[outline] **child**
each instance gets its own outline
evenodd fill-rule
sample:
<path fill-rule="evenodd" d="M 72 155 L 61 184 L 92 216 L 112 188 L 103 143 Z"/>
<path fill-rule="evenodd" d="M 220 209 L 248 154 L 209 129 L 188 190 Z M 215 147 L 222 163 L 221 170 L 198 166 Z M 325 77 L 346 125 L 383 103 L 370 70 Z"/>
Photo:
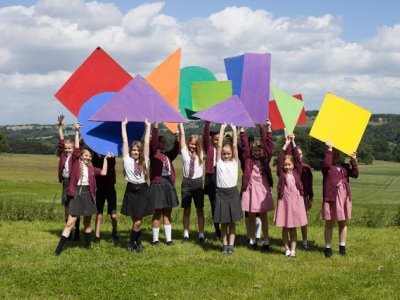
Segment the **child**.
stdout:
<path fill-rule="evenodd" d="M 127 180 L 127 184 L 121 209 L 121 214 L 132 217 L 132 230 L 130 234 L 130 240 L 127 246 L 127 250 L 132 253 L 135 247 L 136 247 L 137 254 L 143 252 L 143 248 L 141 238 L 141 233 L 142 217 L 153 214 L 153 210 L 148 195 L 148 187 L 147 180 L 149 172 L 149 151 L 150 129 L 150 122 L 145 121 L 144 145 L 139 141 L 133 141 L 129 149 L 128 148 L 128 140 L 126 128 L 128 122 L 126 118 L 121 124 L 123 145 L 122 145 L 125 179 Z"/>
<path fill-rule="evenodd" d="M 347 230 L 346 221 L 351 219 L 352 208 L 351 195 L 349 183 L 349 177 L 358 178 L 359 173 L 357 165 L 356 153 L 353 153 L 350 157 L 350 164 L 343 163 L 340 158 L 340 152 L 336 149 L 332 148 L 332 143 L 328 140 L 325 144 L 329 147 L 326 152 L 324 161 L 321 168 L 323 175 L 323 192 L 322 217 L 325 222 L 325 228 L 324 232 L 325 242 L 325 257 L 332 257 L 331 241 L 332 239 L 333 226 L 337 220 L 339 228 L 339 253 L 342 255 L 346 255 L 346 246 Z"/>
<path fill-rule="evenodd" d="M 303 195 L 306 212 L 310 209 L 311 209 L 313 201 L 313 176 L 311 167 L 303 161 L 303 150 L 297 144 L 297 147 L 302 165 L 302 171 L 301 178 L 303 186 Z M 302 241 L 303 248 L 307 250 L 309 247 L 308 248 L 307 231 L 307 224 L 301 227 L 302 239 L 303 243 Z"/>
<path fill-rule="evenodd" d="M 110 217 L 112 225 L 112 237 L 114 242 L 118 242 L 119 238 L 117 228 L 117 215 L 116 211 L 117 203 L 117 196 L 115 188 L 116 179 L 115 166 L 116 162 L 114 157 L 108 159 L 108 167 L 106 176 L 96 176 L 96 184 L 97 188 L 96 193 L 96 203 L 97 211 L 95 227 L 95 243 L 100 243 L 101 221 L 102 223 L 103 217 L 104 206 L 106 199 L 108 206 L 107 211 Z M 97 153 L 93 153 L 92 162 L 94 167 L 102 169 L 103 166 L 104 156 Z"/>
<path fill-rule="evenodd" d="M 242 212 L 239 193 L 237 188 L 238 172 L 238 164 L 239 162 L 237 146 L 237 136 L 236 127 L 231 125 L 233 132 L 233 137 L 232 144 L 228 143 L 223 143 L 223 138 L 226 124 L 221 125 L 218 143 L 218 147 L 216 155 L 216 174 L 217 172 L 216 183 L 217 187 L 216 194 L 216 201 L 214 217 L 214 222 L 221 223 L 221 237 L 223 245 L 222 253 L 232 254 L 234 252 L 234 248 L 236 232 L 236 226 L 235 222 L 241 219 Z"/>
<path fill-rule="evenodd" d="M 200 137 L 196 135 L 191 135 L 188 140 L 188 144 L 186 146 L 184 127 L 182 123 L 179 124 L 180 134 L 180 147 L 182 156 L 183 174 L 181 193 L 182 204 L 181 205 L 184 210 L 183 215 L 183 225 L 184 231 L 182 243 L 189 241 L 189 229 L 191 209 L 192 197 L 195 204 L 198 220 L 199 236 L 199 242 L 204 243 L 204 209 L 203 211 L 204 203 L 203 180 L 202 178 L 203 174 L 203 154 Z"/>
<path fill-rule="evenodd" d="M 74 148 L 74 143 L 70 140 L 64 140 L 63 127 L 63 123 L 64 115 L 59 115 L 57 124 L 59 137 L 58 150 L 59 161 L 58 172 L 58 176 L 59 182 L 63 184 L 62 189 L 62 198 L 61 200 L 64 207 L 65 215 L 65 223 L 68 219 L 68 210 L 70 199 L 67 195 L 67 189 L 69 184 L 70 178 L 70 172 L 75 159 L 79 154 L 79 148 Z M 74 240 L 79 240 L 79 229 L 80 219 L 78 218 L 75 224 L 75 231 Z M 79 133 L 77 130 L 76 132 L 75 141 L 77 138 L 79 143 Z M 74 156 L 73 154 L 74 150 L 76 152 Z M 68 237 L 71 238 L 72 234 Z"/>
<path fill-rule="evenodd" d="M 244 161 L 244 167 L 242 185 L 242 209 L 248 213 L 249 248 L 253 249 L 257 249 L 256 236 L 256 213 L 260 214 L 264 239 L 262 249 L 263 253 L 269 250 L 268 223 L 268 219 L 267 212 L 274 209 L 271 189 L 272 185 L 272 174 L 269 164 L 272 157 L 273 149 L 272 133 L 269 120 L 267 123 L 268 133 L 262 125 L 260 128 L 260 133 L 261 141 L 254 141 L 250 146 L 245 132 L 242 127 L 240 133 L 242 148 L 242 161 Z"/>
<path fill-rule="evenodd" d="M 171 218 L 172 208 L 177 206 L 179 204 L 175 187 L 176 176 L 172 162 L 177 156 L 179 153 L 179 143 L 177 139 L 178 135 L 175 134 L 176 137 L 175 144 L 172 150 L 165 152 L 166 146 L 166 138 L 158 135 L 158 124 L 156 121 L 153 126 L 150 148 L 150 178 L 151 182 L 150 189 L 150 196 L 153 202 L 155 210 L 152 220 L 153 242 L 152 241 L 153 246 L 159 246 L 159 232 L 161 215 L 163 215 L 163 220 L 166 242 L 168 246 L 172 246 L 172 233 Z"/>
<path fill-rule="evenodd" d="M 278 196 L 277 207 L 275 213 L 275 225 L 282 228 L 282 238 L 286 256 L 295 257 L 297 238 L 297 233 L 296 228 L 307 224 L 307 217 L 304 205 L 303 192 L 303 186 L 301 180 L 301 163 L 298 151 L 294 141 L 295 137 L 292 133 L 289 137 L 285 135 L 285 143 L 277 158 L 277 172 L 279 180 L 278 185 Z M 289 235 L 290 237 L 290 248 L 289 245 Z M 292 144 L 290 148 L 288 148 L 290 144 Z"/>
<path fill-rule="evenodd" d="M 210 122 L 206 120 L 203 135 L 203 145 L 206 156 L 205 169 L 204 193 L 208 195 L 210 202 L 212 216 L 214 219 L 215 208 L 216 186 L 216 153 L 218 145 L 219 136 L 219 132 L 210 132 Z M 214 223 L 215 236 L 219 241 L 221 238 L 221 232 L 219 227 L 219 223 Z"/>
<path fill-rule="evenodd" d="M 63 247 L 78 217 L 79 216 L 84 215 L 84 225 L 85 247 L 90 249 L 91 243 L 91 217 L 98 212 L 95 204 L 96 188 L 96 183 L 95 176 L 100 174 L 105 176 L 107 172 L 107 158 L 112 157 L 112 154 L 109 154 L 104 158 L 103 169 L 96 168 L 90 165 L 91 157 L 91 153 L 86 149 L 82 149 L 72 168 L 69 185 L 67 191 L 68 196 L 72 197 L 68 210 L 68 221 L 63 231 L 58 245 L 53 255 L 60 255 L 63 249 Z M 79 136 L 78 139 L 75 143 L 75 148 L 79 148 Z M 76 128 L 80 128 L 79 123 Z"/>

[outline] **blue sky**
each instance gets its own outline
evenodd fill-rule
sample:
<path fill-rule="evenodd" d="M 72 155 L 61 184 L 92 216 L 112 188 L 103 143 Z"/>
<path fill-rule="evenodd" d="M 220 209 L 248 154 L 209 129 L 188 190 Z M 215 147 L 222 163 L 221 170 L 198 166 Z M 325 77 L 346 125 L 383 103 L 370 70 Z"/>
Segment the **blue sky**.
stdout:
<path fill-rule="evenodd" d="M 375 113 L 400 113 L 400 108 L 397 104 L 400 99 L 399 71 L 400 67 L 400 1 L 360 1 L 350 0 L 324 1 L 320 0 L 226 1 L 215 0 L 191 1 L 184 0 L 166 1 L 118 1 L 104 0 L 96 1 L 73 0 L 67 1 L 45 0 L 13 1 L 3 0 L 0 4 L 0 60 L 0 103 L 3 108 L 0 114 L 0 124 L 51 123 L 58 113 L 69 113 L 54 98 L 54 94 L 70 75 L 97 46 L 101 46 L 131 74 L 147 74 L 177 48 L 182 47 L 182 65 L 198 65 L 209 68 L 219 79 L 224 79 L 223 58 L 249 52 L 269 52 L 272 56 L 272 68 L 271 83 L 290 93 L 302 93 L 308 109 L 318 109 L 326 92 L 330 91 L 349 99 Z"/>

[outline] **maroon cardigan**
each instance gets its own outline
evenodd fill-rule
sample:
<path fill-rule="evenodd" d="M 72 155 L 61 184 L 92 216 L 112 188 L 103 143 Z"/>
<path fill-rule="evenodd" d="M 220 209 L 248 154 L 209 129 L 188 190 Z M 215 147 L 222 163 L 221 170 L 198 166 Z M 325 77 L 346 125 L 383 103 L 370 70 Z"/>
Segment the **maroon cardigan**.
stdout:
<path fill-rule="evenodd" d="M 78 182 L 80 178 L 80 165 L 79 154 L 78 152 L 78 157 L 75 157 L 75 161 L 72 167 L 72 171 L 70 174 L 70 180 L 69 185 L 67 191 L 67 195 L 71 197 L 74 197 L 76 192 Z M 91 166 L 89 166 L 88 169 L 89 184 L 90 192 L 91 195 L 93 200 L 95 201 L 96 197 L 96 181 L 95 176 L 101 175 L 101 169 Z"/>
<path fill-rule="evenodd" d="M 302 185 L 303 183 L 304 196 L 308 196 L 309 199 L 313 199 L 313 176 L 311 167 L 307 164 L 303 162 L 302 165 L 302 171 L 301 175 Z"/>
<path fill-rule="evenodd" d="M 350 160 L 350 164 L 342 163 L 339 165 L 332 165 L 333 151 L 327 150 L 325 154 L 325 158 L 322 164 L 321 169 L 323 176 L 323 201 L 332 202 L 336 200 L 337 190 L 337 186 L 341 180 L 345 184 L 348 195 L 351 201 L 351 194 L 349 184 L 349 177 L 357 178 L 359 176 L 359 172 L 356 160 L 352 159 Z M 339 166 L 340 170 L 336 169 Z"/>
<path fill-rule="evenodd" d="M 63 180 L 63 175 L 62 175 L 64 168 L 66 162 L 68 157 L 65 153 L 64 150 L 65 144 L 65 140 L 60 139 L 57 148 L 59 158 L 58 173 L 58 177 L 60 184 Z M 71 159 L 68 161 L 70 173 L 72 171 L 72 167 L 75 160 L 76 160 L 76 156 L 79 160 L 79 157 L 80 149 L 76 148 L 74 148 Z"/>
<path fill-rule="evenodd" d="M 253 169 L 254 165 L 256 159 L 252 156 L 247 136 L 245 132 L 240 133 L 241 142 L 241 146 L 240 157 L 243 172 L 242 183 L 242 191 L 245 191 L 247 189 Z M 263 155 L 260 159 L 261 164 L 263 171 L 262 171 L 266 176 L 268 182 L 271 188 L 273 185 L 273 181 L 271 169 L 269 164 L 271 160 L 273 151 L 273 147 L 272 132 L 267 132 L 264 127 L 260 126 L 260 133 L 261 141 L 263 145 Z"/>
<path fill-rule="evenodd" d="M 210 135 L 210 122 L 206 120 L 203 135 L 203 143 L 205 154 L 206 154 L 205 171 L 206 174 L 213 174 L 215 173 L 214 162 L 214 148 L 215 148 L 211 140 Z"/>
<path fill-rule="evenodd" d="M 278 191 L 278 199 L 282 199 L 285 182 L 285 174 L 283 166 L 284 164 L 284 159 L 286 154 L 292 155 L 294 163 L 293 175 L 294 175 L 296 186 L 302 196 L 304 192 L 303 186 L 301 178 L 302 170 L 302 165 L 301 161 L 297 147 L 292 147 L 290 144 L 286 151 L 282 150 L 279 153 L 277 160 L 277 175 L 279 180 L 277 189 Z"/>
<path fill-rule="evenodd" d="M 162 173 L 163 165 L 163 155 L 158 146 L 158 128 L 152 128 L 152 134 L 150 146 L 150 178 L 151 182 L 157 184 L 161 182 Z M 176 178 L 175 171 L 173 166 L 172 161 L 176 158 L 180 151 L 179 142 L 176 140 L 173 148 L 169 151 L 164 153 L 170 160 L 171 169 L 171 173 L 170 178 L 172 183 L 175 184 Z"/>

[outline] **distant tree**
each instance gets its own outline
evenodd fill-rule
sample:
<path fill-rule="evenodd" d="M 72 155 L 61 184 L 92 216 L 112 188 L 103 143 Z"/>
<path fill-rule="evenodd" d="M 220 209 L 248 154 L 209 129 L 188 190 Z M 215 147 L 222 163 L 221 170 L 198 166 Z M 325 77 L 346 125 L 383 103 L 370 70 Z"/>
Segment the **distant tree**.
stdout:
<path fill-rule="evenodd" d="M 357 153 L 357 157 L 359 162 L 362 163 L 364 163 L 368 165 L 372 164 L 374 159 L 372 146 L 368 144 L 365 144 L 361 143 Z"/>
<path fill-rule="evenodd" d="M 394 161 L 399 162 L 400 162 L 400 143 L 397 143 L 395 147 L 393 149 L 392 156 Z"/>
<path fill-rule="evenodd" d="M 0 132 L 0 153 L 5 152 L 9 152 L 9 148 L 7 140 L 4 133 L 1 130 Z"/>

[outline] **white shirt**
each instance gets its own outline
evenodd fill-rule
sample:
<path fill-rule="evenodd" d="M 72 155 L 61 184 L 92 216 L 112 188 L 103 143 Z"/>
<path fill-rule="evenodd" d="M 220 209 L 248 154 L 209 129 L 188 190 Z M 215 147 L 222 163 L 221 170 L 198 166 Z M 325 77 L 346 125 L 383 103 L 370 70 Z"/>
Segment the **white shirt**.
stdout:
<path fill-rule="evenodd" d="M 165 155 L 167 166 L 168 164 L 168 171 L 165 167 L 164 163 L 163 162 L 162 176 L 170 176 L 171 174 L 171 164 L 169 159 L 167 155 L 163 154 L 164 155 Z"/>
<path fill-rule="evenodd" d="M 131 156 L 127 155 L 123 158 L 123 159 L 125 174 L 125 179 L 129 182 L 134 184 L 138 184 L 145 183 L 146 179 L 142 171 L 139 176 L 135 175 L 135 161 Z M 145 160 L 146 168 L 149 169 L 149 158 L 145 156 Z"/>
<path fill-rule="evenodd" d="M 186 146 L 181 149 L 182 159 L 183 171 L 183 175 L 185 178 L 189 178 L 189 171 L 191 158 L 187 147 Z M 196 156 L 194 166 L 194 174 L 191 178 L 194 179 L 198 178 L 203 176 L 203 164 L 200 165 L 198 156 Z"/>
<path fill-rule="evenodd" d="M 69 162 L 70 158 L 71 160 L 71 155 L 69 155 L 66 160 L 65 163 L 62 174 L 63 178 L 68 178 L 70 177 Z"/>
<path fill-rule="evenodd" d="M 238 163 L 234 158 L 230 161 L 224 161 L 220 158 L 217 162 L 216 169 L 216 181 L 217 187 L 224 188 L 228 188 L 235 187 L 237 186 L 238 174 Z"/>
<path fill-rule="evenodd" d="M 89 185 L 88 171 L 88 167 L 87 165 L 80 162 L 82 167 L 83 175 L 81 174 L 80 178 L 77 184 L 78 185 L 86 186 Z"/>

